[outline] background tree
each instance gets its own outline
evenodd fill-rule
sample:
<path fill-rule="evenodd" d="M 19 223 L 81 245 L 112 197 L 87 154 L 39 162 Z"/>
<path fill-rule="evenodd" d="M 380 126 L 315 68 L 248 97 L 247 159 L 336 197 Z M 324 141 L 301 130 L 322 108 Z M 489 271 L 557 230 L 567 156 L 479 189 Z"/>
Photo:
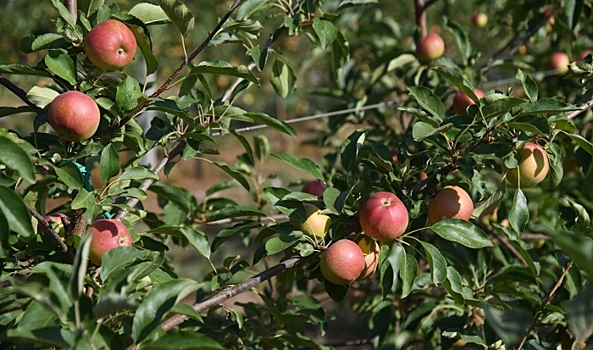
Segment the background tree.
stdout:
<path fill-rule="evenodd" d="M 430 349 L 458 347 L 504 349 L 585 349 L 591 347 L 593 248 L 590 214 L 592 205 L 591 80 L 591 4 L 584 1 L 475 2 L 422 0 L 381 3 L 371 0 L 181 2 L 176 0 L 136 1 L 70 0 L 7 1 L 1 14 L 0 67 L 2 129 L 0 133 L 0 348 L 191 349 L 318 349 L 351 346 L 373 348 Z M 106 20 L 124 25 L 103 39 L 123 38 L 111 54 L 122 55 L 137 46 L 132 63 L 106 63 L 107 55 L 96 55 L 88 33 Z M 145 166 L 142 158 L 155 148 L 161 154 L 158 162 Z M 158 112 L 146 130 L 137 121 L 145 112 Z"/>

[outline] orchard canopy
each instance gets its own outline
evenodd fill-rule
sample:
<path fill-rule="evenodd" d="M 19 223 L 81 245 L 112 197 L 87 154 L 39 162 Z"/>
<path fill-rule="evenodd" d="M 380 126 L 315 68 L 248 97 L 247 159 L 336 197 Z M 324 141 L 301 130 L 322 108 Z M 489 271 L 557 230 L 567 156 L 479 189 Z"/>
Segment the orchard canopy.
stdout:
<path fill-rule="evenodd" d="M 593 349 L 593 227 L 593 142 L 593 3 L 588 0 L 387 0 L 3 0 L 0 12 L 0 349 L 454 349 Z"/>

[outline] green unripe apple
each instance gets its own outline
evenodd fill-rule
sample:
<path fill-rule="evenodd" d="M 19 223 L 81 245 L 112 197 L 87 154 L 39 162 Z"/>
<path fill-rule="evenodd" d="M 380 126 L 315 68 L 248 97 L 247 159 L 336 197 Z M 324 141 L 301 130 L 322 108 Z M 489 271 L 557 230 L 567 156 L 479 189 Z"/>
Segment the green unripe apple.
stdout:
<path fill-rule="evenodd" d="M 306 234 L 310 236 L 315 236 L 320 238 L 324 238 L 329 230 L 331 226 L 331 218 L 326 215 L 321 213 L 321 210 L 317 207 L 311 204 L 305 203 L 304 205 L 306 216 L 306 220 L 302 223 L 295 220 L 291 220 L 292 224 L 297 227 Z"/>
<path fill-rule="evenodd" d="M 549 170 L 549 162 L 547 153 L 543 147 L 535 143 L 527 142 L 517 152 L 518 165 L 517 168 L 510 169 L 507 174 L 507 179 L 513 186 L 532 187 L 544 180 Z"/>

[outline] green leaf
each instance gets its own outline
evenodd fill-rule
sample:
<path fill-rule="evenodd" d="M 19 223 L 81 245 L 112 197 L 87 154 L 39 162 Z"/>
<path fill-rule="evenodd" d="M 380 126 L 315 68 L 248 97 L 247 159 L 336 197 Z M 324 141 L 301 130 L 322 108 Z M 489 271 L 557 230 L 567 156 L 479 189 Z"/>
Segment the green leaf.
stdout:
<path fill-rule="evenodd" d="M 138 81 L 130 76 L 126 75 L 125 79 L 117 86 L 116 95 L 116 103 L 119 108 L 123 111 L 127 112 L 133 110 L 137 106 L 140 101 L 140 99 L 144 97 L 141 91 L 140 86 Z"/>
<path fill-rule="evenodd" d="M 205 74 L 207 73 L 219 75 L 225 75 L 234 76 L 248 81 L 259 86 L 259 80 L 253 73 L 250 69 L 243 65 L 239 66 L 234 66 L 227 62 L 222 60 L 219 60 L 211 62 L 207 61 L 203 61 L 198 64 L 191 69 L 190 75 L 199 74 Z"/>
<path fill-rule="evenodd" d="M 285 97 L 291 93 L 296 87 L 296 82 L 297 78 L 293 69 L 290 64 L 280 59 L 276 58 L 273 64 L 272 71 L 270 78 L 270 82 L 279 96 Z"/>
<path fill-rule="evenodd" d="M 20 39 L 18 45 L 18 50 L 24 53 L 32 53 L 41 50 L 49 48 L 50 46 L 65 42 L 64 36 L 56 33 L 48 33 L 37 36 L 33 35 L 26 36 Z"/>
<path fill-rule="evenodd" d="M 18 327 L 30 330 L 34 330 L 53 327 L 59 325 L 58 321 L 58 317 L 51 311 L 46 308 L 39 302 L 33 299 L 26 308 L 23 314 L 21 319 L 18 323 Z"/>
<path fill-rule="evenodd" d="M 413 125 L 412 135 L 415 141 L 419 142 L 420 141 L 431 136 L 444 133 L 453 127 L 453 123 L 448 123 L 437 128 L 436 128 L 429 124 L 424 122 L 418 122 Z"/>
<path fill-rule="evenodd" d="M 40 108 L 44 108 L 54 100 L 59 94 L 58 92 L 50 88 L 34 86 L 27 92 L 27 98 L 29 98 L 36 106 Z"/>
<path fill-rule="evenodd" d="M 196 250 L 200 254 L 210 260 L 210 247 L 205 233 L 194 229 L 189 227 L 169 226 L 162 226 L 149 231 L 150 233 L 171 234 L 180 235 L 186 238 L 189 242 Z"/>
<path fill-rule="evenodd" d="M 9 74 L 28 75 L 44 77 L 51 77 L 51 74 L 44 69 L 36 68 L 27 65 L 17 64 L 10 64 L 6 65 L 0 65 L 0 74 Z"/>
<path fill-rule="evenodd" d="M 341 163 L 345 170 L 349 172 L 352 171 L 358 162 L 358 156 L 359 152 L 363 145 L 366 139 L 366 135 L 368 131 L 368 127 L 354 131 L 345 141 L 341 147 L 341 152 L 340 157 Z M 323 177 L 318 179 L 323 180 Z"/>
<path fill-rule="evenodd" d="M 255 122 L 266 125 L 274 129 L 289 135 L 293 137 L 297 137 L 297 133 L 294 128 L 285 122 L 272 117 L 264 113 L 258 112 L 248 112 L 243 115 L 251 119 Z"/>
<path fill-rule="evenodd" d="M 266 161 L 270 154 L 270 144 L 268 138 L 264 135 L 255 135 L 253 138 L 255 153 L 256 157 L 261 161 Z"/>
<path fill-rule="evenodd" d="M 0 186 L 0 212 L 2 212 L 11 230 L 26 238 L 32 237 L 34 232 L 31 221 L 31 217 L 25 204 L 20 196 L 7 187 Z M 0 234 L 8 236 L 8 232 L 1 232 Z"/>
<path fill-rule="evenodd" d="M 321 48 L 325 50 L 327 48 L 333 44 L 336 39 L 338 34 L 337 35 L 338 30 L 333 23 L 329 21 L 322 18 L 316 17 L 313 21 L 312 27 L 315 33 L 320 40 Z"/>
<path fill-rule="evenodd" d="M 159 327 L 161 322 L 164 317 L 172 307 L 188 295 L 198 289 L 200 285 L 196 282 L 188 279 L 176 279 L 162 284 L 153 288 L 144 299 L 138 308 L 134 317 L 132 327 L 132 339 L 137 343 L 148 337 L 153 331 Z"/>
<path fill-rule="evenodd" d="M 521 111 L 521 115 L 526 114 L 556 113 L 568 112 L 578 110 L 578 107 L 568 103 L 554 99 L 550 98 L 545 98 L 537 101 L 528 103 L 523 105 Z"/>
<path fill-rule="evenodd" d="M 74 341 L 75 337 L 73 333 L 61 327 L 49 327 L 36 330 L 28 329 L 23 327 L 7 329 L 4 338 L 22 344 L 27 343 L 33 343 L 37 345 L 45 345 L 46 347 L 65 348 L 71 348 L 70 341 Z"/>
<path fill-rule="evenodd" d="M 190 34 L 194 26 L 195 19 L 193 14 L 190 10 L 182 1 L 178 0 L 155 0 L 175 25 L 183 36 L 186 37 Z"/>
<path fill-rule="evenodd" d="M 152 51 L 152 43 L 149 34 L 147 30 L 141 26 L 130 23 L 125 23 L 132 31 L 135 37 L 138 47 L 142 53 L 144 57 L 146 64 L 146 75 L 156 72 L 159 66 L 159 63 L 156 57 Z"/>
<path fill-rule="evenodd" d="M 283 251 L 289 248 L 297 243 L 302 234 L 298 234 L 294 233 L 295 234 L 283 235 L 277 237 L 273 237 L 267 240 L 265 244 L 265 248 L 268 255 L 273 255 Z"/>
<path fill-rule="evenodd" d="M 512 128 L 529 132 L 535 135 L 548 135 L 550 132 L 550 127 L 546 118 L 540 115 L 523 115 L 518 117 L 508 124 L 510 128 Z"/>
<path fill-rule="evenodd" d="M 589 281 L 586 285 L 584 289 L 582 289 L 576 297 L 570 304 L 570 310 L 568 313 L 568 322 L 571 333 L 575 336 L 577 341 L 585 342 L 593 333 L 593 283 Z"/>
<path fill-rule="evenodd" d="M 513 347 L 519 344 L 524 336 L 527 330 L 533 322 L 533 317 L 530 312 L 523 309 L 516 308 L 506 312 L 499 310 L 487 303 L 483 303 L 483 307 L 486 314 L 486 322 L 495 332 L 506 346 Z"/>
<path fill-rule="evenodd" d="M 350 7 L 358 6 L 362 5 L 379 4 L 379 0 L 342 0 L 338 8 L 339 11 L 343 10 Z"/>
<path fill-rule="evenodd" d="M 301 158 L 296 156 L 292 154 L 273 154 L 271 155 L 285 162 L 289 165 L 309 175 L 313 176 L 318 179 L 323 181 L 323 175 L 317 164 L 310 159 L 306 158 Z"/>
<path fill-rule="evenodd" d="M 519 233 L 523 232 L 529 220 L 529 210 L 527 206 L 527 200 L 524 194 L 521 189 L 517 189 L 514 195 L 513 200 L 512 206 L 508 215 L 509 222 L 511 226 L 515 231 Z"/>
<path fill-rule="evenodd" d="M 578 134 L 567 133 L 568 136 L 574 141 L 584 150 L 591 155 L 593 155 L 593 144 L 589 141 L 580 135 Z"/>
<path fill-rule="evenodd" d="M 383 246 L 382 250 L 381 250 L 379 266 L 381 287 L 383 296 L 385 296 L 396 291 L 398 284 L 398 277 L 402 258 L 405 259 L 405 250 L 399 244 L 393 244 L 389 249 L 384 249 L 388 246 Z"/>
<path fill-rule="evenodd" d="M 404 254 L 400 260 L 399 274 L 402 280 L 402 291 L 401 298 L 404 298 L 409 295 L 412 290 L 413 285 L 416 277 L 418 273 L 418 263 L 416 259 L 413 255 L 408 254 Z"/>
<path fill-rule="evenodd" d="M 143 350 L 219 350 L 227 349 L 217 342 L 217 341 L 197 332 L 189 331 L 183 331 L 179 330 L 165 334 L 157 339 L 142 343 L 141 348 Z"/>
<path fill-rule="evenodd" d="M 50 71 L 55 75 L 65 80 L 72 85 L 76 85 L 76 70 L 74 62 L 68 55 L 65 50 L 49 50 L 48 54 L 45 56 L 44 61 Z"/>
<path fill-rule="evenodd" d="M 448 30 L 453 34 L 456 40 L 459 51 L 463 54 L 464 64 L 465 64 L 472 54 L 472 49 L 468 33 L 467 27 L 463 26 L 447 17 L 445 17 L 445 25 Z"/>
<path fill-rule="evenodd" d="M 223 219 L 233 218 L 240 217 L 246 217 L 259 216 L 264 217 L 268 215 L 266 213 L 258 209 L 246 206 L 233 206 L 220 209 L 208 216 L 207 222 L 211 222 Z"/>
<path fill-rule="evenodd" d="M 137 180 L 141 181 L 147 179 L 158 180 L 159 178 L 157 174 L 153 171 L 147 168 L 143 167 L 133 167 L 125 170 L 122 174 L 118 179 L 119 181 L 130 180 Z"/>
<path fill-rule="evenodd" d="M 474 206 L 474 210 L 472 216 L 473 218 L 477 218 L 484 215 L 487 215 L 493 212 L 495 208 L 497 208 L 504 197 L 506 193 L 506 182 L 503 182 L 495 192 L 490 196 L 484 199 L 479 202 Z"/>
<path fill-rule="evenodd" d="M 226 228 L 218 232 L 212 243 L 211 249 L 214 253 L 222 244 L 230 238 L 240 233 L 249 231 L 249 230 L 262 227 L 262 224 L 256 221 L 248 221 L 246 222 L 242 222 L 228 228 Z"/>
<path fill-rule="evenodd" d="M 0 259 L 5 259 L 8 257 L 12 250 L 10 242 L 9 224 L 3 212 L 0 210 Z"/>
<path fill-rule="evenodd" d="M 25 180 L 31 183 L 35 183 L 35 170 L 32 161 L 26 152 L 17 144 L 8 138 L 0 136 L 0 148 L 3 150 L 0 153 L 0 163 L 13 170 L 18 171 Z"/>
<path fill-rule="evenodd" d="M 61 18 L 66 21 L 71 28 L 75 27 L 72 16 L 66 7 L 58 0 L 49 0 L 49 2 L 58 12 Z"/>
<path fill-rule="evenodd" d="M 120 162 L 118 153 L 113 144 L 109 144 L 101 151 L 100 172 L 101 180 L 106 183 L 114 176 L 118 174 L 120 170 Z"/>
<path fill-rule="evenodd" d="M 104 5 L 105 0 L 78 0 L 78 4 L 79 10 L 83 11 L 87 18 L 89 17 L 98 11 L 100 7 Z"/>
<path fill-rule="evenodd" d="M 133 16 L 139 19 L 145 24 L 161 24 L 171 22 L 167 15 L 162 8 L 156 5 L 148 3 L 140 3 L 131 8 L 128 14 Z"/>
<path fill-rule="evenodd" d="M 429 112 L 432 116 L 431 120 L 437 124 L 435 125 L 431 123 L 435 127 L 439 125 L 442 121 L 442 116 L 444 116 L 445 108 L 441 100 L 434 94 L 432 90 L 423 86 L 419 86 L 415 87 L 413 86 L 408 88 L 410 94 L 417 102 L 422 108 Z"/>
<path fill-rule="evenodd" d="M 230 130 L 230 133 L 237 138 L 242 145 L 246 152 L 248 164 L 253 167 L 255 164 L 253 155 L 253 151 L 251 146 L 245 137 L 233 130 Z"/>
<path fill-rule="evenodd" d="M 433 245 L 427 242 L 421 241 L 421 244 L 425 251 L 427 260 L 429 264 L 430 268 L 431 278 L 434 284 L 442 283 L 446 279 L 447 273 L 447 261 L 438 249 Z"/>
<path fill-rule="evenodd" d="M 569 231 L 554 232 L 553 238 L 554 242 L 559 246 L 563 253 L 573 259 L 580 269 L 584 270 L 589 276 L 589 278 L 593 277 L 593 240 L 589 237 Z"/>
<path fill-rule="evenodd" d="M 147 254 L 134 247 L 117 247 L 105 253 L 102 259 L 102 263 L 100 275 L 102 281 L 105 282 L 113 274 L 132 264 L 137 260 L 146 257 Z"/>
<path fill-rule="evenodd" d="M 250 186 L 248 182 L 244 176 L 238 171 L 230 168 L 226 163 L 218 161 L 212 161 L 212 164 L 216 165 L 218 167 L 232 177 L 237 181 L 248 191 L 250 191 Z"/>
<path fill-rule="evenodd" d="M 443 238 L 447 240 L 461 244 L 469 248 L 474 248 L 474 249 L 494 246 L 487 236 L 483 231 L 473 224 L 462 219 L 450 218 L 438 222 L 429 228 Z"/>
<path fill-rule="evenodd" d="M 465 300 L 463 294 L 463 286 L 461 276 L 457 270 L 452 266 L 447 266 L 447 277 L 443 284 L 445 288 L 449 293 L 456 303 L 460 304 L 464 304 Z"/>
<path fill-rule="evenodd" d="M 78 247 L 72 268 L 72 273 L 70 277 L 68 288 L 69 293 L 70 297 L 74 300 L 78 300 L 82 294 L 84 287 L 84 283 L 87 272 L 88 260 L 91 242 L 91 235 L 84 235 Z"/>
<path fill-rule="evenodd" d="M 67 186 L 71 188 L 80 188 L 84 186 L 83 177 L 78 166 L 72 162 L 70 162 L 60 167 L 56 167 L 55 170 L 58 179 L 62 182 Z"/>
<path fill-rule="evenodd" d="M 537 83 L 528 75 L 524 74 L 524 72 L 519 69 L 516 75 L 517 80 L 519 80 L 523 86 L 523 90 L 527 96 L 532 102 L 537 101 L 538 97 L 538 90 Z"/>
<path fill-rule="evenodd" d="M 449 68 L 442 66 L 438 66 L 436 67 L 430 68 L 447 79 L 451 82 L 462 92 L 471 98 L 475 102 L 479 104 L 479 98 L 475 95 L 474 90 L 474 86 L 458 72 Z"/>
<path fill-rule="evenodd" d="M 96 198 L 93 192 L 90 192 L 84 188 L 80 188 L 78 193 L 74 200 L 73 200 L 71 205 L 72 209 L 80 209 L 84 208 L 85 209 L 92 208 L 96 203 Z"/>

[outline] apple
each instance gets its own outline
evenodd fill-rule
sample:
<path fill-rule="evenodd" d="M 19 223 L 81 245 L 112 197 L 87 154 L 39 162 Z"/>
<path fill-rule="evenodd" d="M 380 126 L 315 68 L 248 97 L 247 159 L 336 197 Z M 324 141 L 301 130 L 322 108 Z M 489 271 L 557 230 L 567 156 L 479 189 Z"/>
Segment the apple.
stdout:
<path fill-rule="evenodd" d="M 472 24 L 477 27 L 480 28 L 484 28 L 486 25 L 488 21 L 488 18 L 486 14 L 481 12 L 477 12 L 472 15 Z"/>
<path fill-rule="evenodd" d="M 89 259 L 95 264 L 101 266 L 103 255 L 115 247 L 126 246 L 131 246 L 132 242 L 132 238 L 126 226 L 120 221 L 113 219 L 100 219 L 91 224 L 89 231 L 92 235 L 90 247 Z"/>
<path fill-rule="evenodd" d="M 129 64 L 133 59 L 136 52 L 137 46 L 136 40 L 131 30 L 123 23 L 117 20 L 112 19 L 108 19 L 95 26 L 88 34 L 86 38 L 84 47 L 86 55 L 91 62 L 99 68 L 108 71 L 120 70 Z"/>
<path fill-rule="evenodd" d="M 312 236 L 323 238 L 325 237 L 331 226 L 331 218 L 326 215 L 321 213 L 321 210 L 317 207 L 309 203 L 305 203 L 304 206 L 305 207 L 306 219 L 304 223 L 299 222 L 291 219 L 290 222 L 306 234 Z"/>
<path fill-rule="evenodd" d="M 588 49 L 583 51 L 582 51 L 579 56 L 578 55 L 577 61 L 581 61 L 585 59 L 589 54 L 593 53 L 593 50 Z"/>
<path fill-rule="evenodd" d="M 325 185 L 319 180 L 314 180 L 308 182 L 304 184 L 301 191 L 307 193 L 320 197 L 322 196 L 324 191 L 325 191 Z"/>
<path fill-rule="evenodd" d="M 434 198 L 428 208 L 427 216 L 429 221 L 433 224 L 445 219 L 452 218 L 456 218 L 464 220 L 468 220 L 472 215 L 474 209 L 474 205 L 472 200 L 468 193 L 462 188 L 458 186 L 445 186 Z"/>
<path fill-rule="evenodd" d="M 551 69 L 557 70 L 559 74 L 563 74 L 567 72 L 568 70 L 568 66 L 570 63 L 569 57 L 564 53 L 562 52 L 554 52 L 550 57 L 549 61 L 548 66 Z"/>
<path fill-rule="evenodd" d="M 391 153 L 390 151 L 393 160 L 396 164 L 397 165 L 401 167 L 402 165 L 402 164 L 399 159 L 399 152 L 396 150 L 391 150 Z"/>
<path fill-rule="evenodd" d="M 96 131 L 99 125 L 101 113 L 96 103 L 92 98 L 81 92 L 77 91 L 69 91 L 61 94 L 56 97 L 49 106 L 48 115 L 48 122 L 62 139 L 74 142 L 79 142 L 89 139 Z"/>
<path fill-rule="evenodd" d="M 475 104 L 475 101 L 473 100 L 467 95 L 460 91 L 458 91 L 454 98 L 453 103 L 453 107 L 456 114 L 463 114 L 467 115 L 467 109 L 470 105 Z M 474 88 L 474 92 L 479 99 L 483 98 L 484 94 L 480 89 Z"/>
<path fill-rule="evenodd" d="M 58 233 L 61 237 L 65 237 L 65 231 L 64 222 L 69 223 L 69 217 L 62 213 L 56 213 L 54 214 L 49 214 L 45 216 L 45 220 L 49 223 L 52 229 Z M 40 223 L 38 223 L 38 232 L 46 232 L 45 227 Z"/>
<path fill-rule="evenodd" d="M 426 63 L 434 60 L 438 58 L 444 54 L 445 48 L 445 44 L 443 40 L 439 34 L 431 33 L 426 36 L 420 39 L 416 44 L 416 56 L 421 63 Z"/>
<path fill-rule="evenodd" d="M 358 244 L 348 239 L 340 239 L 328 247 L 321 255 L 320 266 L 320 270 L 323 276 L 329 281 L 338 285 L 347 285 L 356 280 L 361 274 L 365 267 L 365 258 L 363 252 Z"/>
<path fill-rule="evenodd" d="M 380 246 L 375 239 L 365 234 L 361 234 L 353 240 L 358 244 L 364 255 L 365 265 L 361 273 L 357 279 L 358 280 L 366 279 L 374 273 L 379 263 L 381 247 Z"/>
<path fill-rule="evenodd" d="M 535 143 L 527 142 L 517 151 L 518 160 L 518 164 L 517 168 L 511 169 L 507 172 L 507 179 L 513 186 L 532 187 L 544 180 L 549 170 L 549 162 L 547 153 L 543 147 Z"/>
<path fill-rule="evenodd" d="M 401 200 L 394 194 L 390 192 L 377 192 L 370 196 L 366 201 L 362 207 L 359 214 L 360 225 L 366 234 L 382 242 L 393 240 L 401 236 L 407 228 L 409 217 L 407 209 Z"/>

